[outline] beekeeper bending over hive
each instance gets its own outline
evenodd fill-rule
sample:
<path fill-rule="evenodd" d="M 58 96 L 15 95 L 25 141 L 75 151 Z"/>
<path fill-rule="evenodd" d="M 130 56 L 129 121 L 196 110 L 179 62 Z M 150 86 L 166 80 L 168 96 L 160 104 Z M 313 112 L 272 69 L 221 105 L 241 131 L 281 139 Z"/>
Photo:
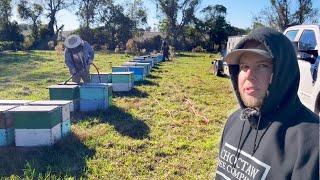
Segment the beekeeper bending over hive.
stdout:
<path fill-rule="evenodd" d="M 77 35 L 71 35 L 65 40 L 64 44 L 66 48 L 65 49 L 65 62 L 69 69 L 71 75 L 73 76 L 72 79 L 73 82 L 80 83 L 81 78 L 85 84 L 86 83 L 90 81 L 90 77 L 89 70 L 94 58 L 94 52 L 92 48 L 89 43 L 83 40 Z"/>

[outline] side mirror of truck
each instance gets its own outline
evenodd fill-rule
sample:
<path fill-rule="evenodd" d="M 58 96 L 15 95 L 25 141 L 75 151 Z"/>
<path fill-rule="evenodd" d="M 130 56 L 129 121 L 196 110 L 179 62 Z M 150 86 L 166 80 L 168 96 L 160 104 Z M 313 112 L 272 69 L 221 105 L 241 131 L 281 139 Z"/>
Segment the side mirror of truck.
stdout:
<path fill-rule="evenodd" d="M 316 49 L 309 49 L 308 47 L 304 46 L 303 45 L 301 42 L 297 42 L 295 41 L 294 40 L 293 45 L 295 49 L 297 54 L 297 58 L 300 60 L 302 60 L 310 62 L 312 64 L 314 64 L 315 61 L 318 56 L 318 50 Z"/>

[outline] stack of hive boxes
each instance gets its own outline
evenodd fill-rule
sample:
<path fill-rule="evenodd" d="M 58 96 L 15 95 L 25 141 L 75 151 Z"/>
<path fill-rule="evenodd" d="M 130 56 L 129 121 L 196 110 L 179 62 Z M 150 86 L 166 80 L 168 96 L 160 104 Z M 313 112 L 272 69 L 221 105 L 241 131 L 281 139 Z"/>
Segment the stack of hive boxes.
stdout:
<path fill-rule="evenodd" d="M 15 142 L 16 146 L 43 146 L 52 145 L 56 142 L 61 139 L 62 135 L 61 130 L 61 124 L 62 120 L 61 113 L 61 108 L 58 106 L 32 106 L 26 105 L 24 106 L 19 106 L 11 109 L 7 111 L 13 119 L 13 126 L 15 130 Z"/>
<path fill-rule="evenodd" d="M 14 133 L 13 122 L 13 118 L 7 113 L 8 111 L 9 110 L 17 106 L 9 105 L 0 105 L 0 146 L 8 146 L 14 144 Z"/>
<path fill-rule="evenodd" d="M 87 83 L 80 86 L 80 110 L 81 112 L 85 112 L 101 110 L 105 110 L 111 105 L 112 101 L 112 86 L 108 84 L 104 83 Z"/>
<path fill-rule="evenodd" d="M 61 110 L 60 119 L 62 120 L 61 123 L 61 129 L 62 137 L 64 137 L 70 134 L 71 132 L 71 126 L 70 109 L 74 108 L 72 106 L 72 101 L 64 100 L 52 100 L 50 101 L 46 100 L 44 101 L 35 101 L 28 104 L 31 106 L 58 106 Z"/>

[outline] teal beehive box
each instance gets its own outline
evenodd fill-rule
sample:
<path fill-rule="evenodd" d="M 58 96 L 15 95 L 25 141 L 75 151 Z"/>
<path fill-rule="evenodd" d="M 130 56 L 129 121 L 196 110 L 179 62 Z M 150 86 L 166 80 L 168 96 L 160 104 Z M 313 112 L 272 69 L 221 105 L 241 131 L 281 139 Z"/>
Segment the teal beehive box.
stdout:
<path fill-rule="evenodd" d="M 68 100 L 72 101 L 73 105 L 73 109 L 69 110 L 72 111 L 70 112 L 79 110 L 79 100 L 80 98 L 79 85 L 74 84 L 70 84 L 64 85 L 65 84 L 61 84 L 59 85 L 52 85 L 48 87 L 49 91 L 50 100 Z"/>
<path fill-rule="evenodd" d="M 111 73 L 107 73 L 103 72 L 101 73 L 94 73 L 90 74 L 91 83 L 111 83 L 112 81 L 112 75 Z"/>
<path fill-rule="evenodd" d="M 6 112 L 9 110 L 16 107 L 17 106 L 9 105 L 0 105 L 0 146 L 9 146 L 14 144 L 14 136 L 13 119 L 11 115 Z"/>
<path fill-rule="evenodd" d="M 112 99 L 112 88 L 113 87 L 108 84 L 104 83 L 85 83 L 87 84 L 83 84 L 80 88 L 80 111 L 84 112 L 101 110 L 105 110 L 110 106 Z"/>
<path fill-rule="evenodd" d="M 47 88 L 49 88 L 50 100 L 70 100 L 79 99 L 79 85 L 52 85 Z"/>
<path fill-rule="evenodd" d="M 52 145 L 56 142 L 61 139 L 62 135 L 61 128 L 61 108 L 58 106 L 32 106 L 26 105 L 28 106 L 21 106 L 8 110 L 14 121 L 13 126 L 15 130 L 15 142 L 16 146 L 48 146 Z"/>
<path fill-rule="evenodd" d="M 117 92 L 126 91 L 130 91 L 134 86 L 134 76 L 133 72 L 113 72 L 112 75 L 112 85 L 113 91 Z"/>
<path fill-rule="evenodd" d="M 70 134 L 71 132 L 71 122 L 70 113 L 73 108 L 73 102 L 68 100 L 45 100 L 41 101 L 35 101 L 28 104 L 31 106 L 59 106 L 61 109 L 61 127 L 62 137 L 64 137 Z"/>

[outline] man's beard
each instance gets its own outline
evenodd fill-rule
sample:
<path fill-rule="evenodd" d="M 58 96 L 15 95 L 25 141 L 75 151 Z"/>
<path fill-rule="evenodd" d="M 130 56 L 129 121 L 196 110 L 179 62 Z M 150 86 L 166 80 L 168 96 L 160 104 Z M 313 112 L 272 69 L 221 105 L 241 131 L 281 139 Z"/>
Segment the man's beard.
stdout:
<path fill-rule="evenodd" d="M 241 90 L 240 93 L 239 91 L 240 95 L 240 96 L 245 106 L 251 108 L 260 108 L 263 102 L 264 98 L 266 95 L 266 93 L 262 95 L 259 97 L 255 97 L 247 95 L 245 95 Z"/>

